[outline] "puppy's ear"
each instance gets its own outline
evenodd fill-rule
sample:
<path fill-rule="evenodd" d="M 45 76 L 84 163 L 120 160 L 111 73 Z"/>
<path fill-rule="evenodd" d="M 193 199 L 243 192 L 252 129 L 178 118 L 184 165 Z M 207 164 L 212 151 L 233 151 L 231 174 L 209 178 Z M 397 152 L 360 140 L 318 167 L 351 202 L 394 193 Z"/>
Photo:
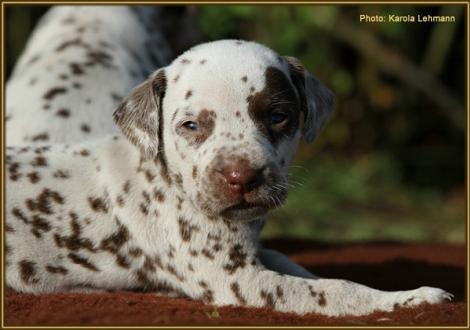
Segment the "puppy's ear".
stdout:
<path fill-rule="evenodd" d="M 161 124 L 162 108 L 162 102 L 166 89 L 167 82 L 164 69 L 160 69 L 152 74 L 148 79 L 133 89 L 129 95 L 120 103 L 112 115 L 115 122 L 120 128 L 124 135 L 135 145 L 140 148 L 144 157 L 148 159 L 152 159 L 156 157 L 159 151 L 160 140 L 163 133 Z"/>
<path fill-rule="evenodd" d="M 302 110 L 305 116 L 303 133 L 306 141 L 308 143 L 312 142 L 318 135 L 323 127 L 326 123 L 334 109 L 335 102 L 333 93 L 321 82 L 309 72 L 307 71 L 299 60 L 293 57 L 284 57 L 289 66 L 292 80 L 298 91 L 301 98 L 302 106 Z"/>

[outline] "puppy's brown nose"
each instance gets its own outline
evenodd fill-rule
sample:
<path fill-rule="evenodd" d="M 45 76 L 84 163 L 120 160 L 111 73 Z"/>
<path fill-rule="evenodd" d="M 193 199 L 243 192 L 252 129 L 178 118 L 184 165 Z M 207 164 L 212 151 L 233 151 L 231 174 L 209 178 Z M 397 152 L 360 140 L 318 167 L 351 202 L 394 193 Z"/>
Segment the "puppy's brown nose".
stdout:
<path fill-rule="evenodd" d="M 227 165 L 223 168 L 222 173 L 226 181 L 231 192 L 235 194 L 243 194 L 249 192 L 253 190 L 262 184 L 263 180 L 262 169 L 255 169 L 251 167 L 245 162 L 238 162 L 234 164 Z"/>

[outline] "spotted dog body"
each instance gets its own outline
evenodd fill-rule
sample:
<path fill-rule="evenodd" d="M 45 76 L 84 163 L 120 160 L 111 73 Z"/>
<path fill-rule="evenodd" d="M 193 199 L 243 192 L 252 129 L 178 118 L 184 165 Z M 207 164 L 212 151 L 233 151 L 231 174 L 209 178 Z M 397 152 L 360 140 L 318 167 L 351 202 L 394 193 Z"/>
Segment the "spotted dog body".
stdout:
<path fill-rule="evenodd" d="M 55 6 L 43 17 L 34 31 L 7 84 L 6 113 L 7 134 L 6 139 L 8 145 L 42 143 L 78 142 L 102 136 L 104 132 L 116 132 L 115 126 L 110 119 L 113 107 L 136 85 L 145 79 L 155 68 L 168 64 L 170 59 L 169 49 L 158 27 L 160 11 L 159 7 L 123 6 Z"/>
<path fill-rule="evenodd" d="M 282 311 L 302 313 L 313 312 L 329 315 L 361 315 L 377 310 L 391 311 L 397 306 L 410 306 L 425 302 L 435 303 L 450 299 L 451 295 L 437 288 L 423 287 L 410 291 L 384 292 L 345 280 L 302 277 L 302 270 L 296 273 L 284 259 L 276 264 L 270 251 L 259 253 L 258 233 L 268 210 L 281 205 L 287 194 L 287 171 L 302 134 L 307 141 L 313 141 L 333 108 L 333 98 L 328 89 L 303 68 L 298 60 L 279 56 L 270 49 L 252 42 L 225 40 L 197 46 L 178 57 L 172 64 L 157 71 L 130 93 L 114 111 L 114 120 L 123 133 L 80 144 L 24 147 L 9 147 L 7 151 L 7 222 L 6 226 L 7 284 L 16 290 L 35 293 L 73 290 L 77 288 L 176 290 L 189 297 L 217 305 L 267 306 Z"/>

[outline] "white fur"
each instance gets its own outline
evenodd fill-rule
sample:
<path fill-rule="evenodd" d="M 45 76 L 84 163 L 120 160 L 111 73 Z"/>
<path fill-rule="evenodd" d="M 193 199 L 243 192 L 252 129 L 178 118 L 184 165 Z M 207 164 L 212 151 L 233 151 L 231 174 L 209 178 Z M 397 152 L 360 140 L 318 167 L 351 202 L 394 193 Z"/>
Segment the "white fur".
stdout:
<path fill-rule="evenodd" d="M 80 288 L 128 289 L 167 286 L 192 298 L 218 305 L 268 306 L 280 311 L 301 313 L 314 312 L 333 316 L 366 314 L 376 310 L 391 311 L 397 306 L 412 306 L 423 302 L 436 303 L 450 299 L 451 295 L 439 289 L 424 287 L 412 291 L 384 292 L 343 280 L 316 278 L 275 251 L 259 250 L 258 237 L 264 216 L 253 219 L 249 213 L 241 212 L 238 219 L 222 217 L 221 212 L 234 203 L 222 190 L 212 169 L 218 164 L 215 160 L 225 163 L 234 157 L 242 158 L 257 167 L 268 164 L 280 184 L 270 194 L 275 195 L 284 188 L 288 165 L 292 159 L 300 138 L 300 128 L 273 144 L 249 116 L 247 95 L 264 90 L 267 84 L 265 74 L 270 66 L 287 76 L 290 88 L 294 88 L 289 65 L 272 51 L 256 43 L 221 41 L 201 45 L 182 55 L 162 71 L 166 80 L 165 94 L 156 95 L 155 88 L 163 85 L 157 73 L 131 93 L 116 110 L 116 120 L 125 134 L 105 137 L 80 144 L 24 147 L 7 147 L 7 225 L 6 230 L 7 262 L 6 284 L 17 290 L 34 293 L 73 290 Z M 196 120 L 203 109 L 213 111 L 213 129 L 204 141 L 195 147 L 193 137 L 180 126 L 187 120 Z M 158 155 L 146 147 L 149 142 L 158 146 Z M 330 111 L 309 105 L 308 111 Z M 317 98 L 307 94 L 308 102 L 318 102 Z M 155 126 L 162 127 L 164 132 L 158 132 Z M 186 98 L 189 89 L 193 94 Z"/>

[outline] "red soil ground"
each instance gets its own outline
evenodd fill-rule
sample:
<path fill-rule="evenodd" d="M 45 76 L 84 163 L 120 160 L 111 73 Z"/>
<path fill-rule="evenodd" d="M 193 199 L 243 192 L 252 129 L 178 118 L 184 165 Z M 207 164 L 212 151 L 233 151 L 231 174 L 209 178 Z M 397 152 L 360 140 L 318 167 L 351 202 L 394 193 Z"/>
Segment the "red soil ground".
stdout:
<path fill-rule="evenodd" d="M 436 305 L 425 305 L 410 309 L 400 309 L 390 313 L 378 312 L 366 316 L 331 318 L 315 314 L 300 316 L 289 313 L 280 313 L 264 308 L 216 307 L 205 305 L 200 302 L 179 298 L 159 297 L 150 293 L 123 292 L 96 294 L 52 294 L 35 296 L 28 294 L 5 293 L 5 325 L 181 325 L 379 325 L 467 325 L 467 308 L 465 294 L 466 282 L 465 278 L 466 250 L 464 245 L 408 244 L 378 243 L 347 245 L 323 245 L 297 240 L 278 240 L 266 242 L 265 246 L 275 248 L 284 252 L 319 276 L 333 278 L 344 278 L 384 290 L 412 289 L 423 285 L 443 288 L 455 295 L 455 302 Z"/>

